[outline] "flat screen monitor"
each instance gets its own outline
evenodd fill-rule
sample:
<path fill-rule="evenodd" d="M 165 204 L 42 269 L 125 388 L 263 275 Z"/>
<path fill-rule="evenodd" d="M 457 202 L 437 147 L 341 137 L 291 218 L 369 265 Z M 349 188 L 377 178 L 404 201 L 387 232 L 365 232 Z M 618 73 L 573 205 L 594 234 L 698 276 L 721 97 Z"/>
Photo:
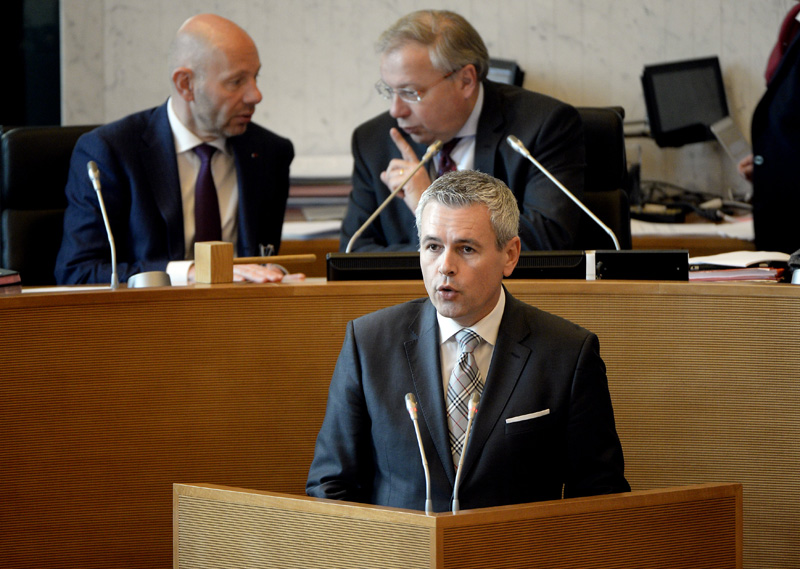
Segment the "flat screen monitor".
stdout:
<path fill-rule="evenodd" d="M 515 61 L 509 60 L 491 58 L 487 78 L 491 81 L 513 85 L 522 86 L 524 79 L 524 73 Z"/>
<path fill-rule="evenodd" d="M 715 139 L 709 127 L 729 114 L 727 101 L 719 61 L 716 56 L 712 57 L 645 66 L 642 78 L 642 82 L 651 134 L 660 147 L 677 147 L 692 143 L 706 141 Z"/>
<path fill-rule="evenodd" d="M 509 279 L 587 279 L 587 259 L 591 257 L 594 261 L 594 274 L 597 279 L 641 280 L 688 280 L 688 251 L 605 250 L 588 253 L 584 251 L 523 251 L 517 265 Z M 384 252 L 380 253 L 327 253 L 327 280 L 332 281 L 422 280 L 419 253 L 409 252 Z"/>

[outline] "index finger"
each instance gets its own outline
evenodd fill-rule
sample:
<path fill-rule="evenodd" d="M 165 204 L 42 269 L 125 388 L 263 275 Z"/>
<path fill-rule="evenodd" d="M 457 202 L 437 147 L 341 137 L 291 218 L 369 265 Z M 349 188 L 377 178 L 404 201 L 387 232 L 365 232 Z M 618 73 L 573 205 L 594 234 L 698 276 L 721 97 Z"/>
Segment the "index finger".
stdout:
<path fill-rule="evenodd" d="M 390 128 L 390 135 L 393 141 L 400 152 L 404 160 L 412 162 L 418 162 L 418 157 L 413 149 L 403 137 L 397 128 Z"/>

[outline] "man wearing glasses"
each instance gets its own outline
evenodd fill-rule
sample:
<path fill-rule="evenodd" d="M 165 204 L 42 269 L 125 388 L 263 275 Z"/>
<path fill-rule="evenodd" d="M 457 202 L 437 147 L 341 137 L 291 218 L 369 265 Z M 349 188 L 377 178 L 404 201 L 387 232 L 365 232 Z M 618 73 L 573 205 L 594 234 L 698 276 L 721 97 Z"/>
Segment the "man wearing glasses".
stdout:
<path fill-rule="evenodd" d="M 444 171 L 477 169 L 501 179 L 512 189 L 520 209 L 520 235 L 523 250 L 560 250 L 573 248 L 581 212 L 554 184 L 506 143 L 506 137 L 513 133 L 547 169 L 579 198 L 583 195 L 585 154 L 581 119 L 574 108 L 548 96 L 487 80 L 489 54 L 479 34 L 463 17 L 450 11 L 424 10 L 404 16 L 382 34 L 378 41 L 381 77 L 375 88 L 390 104 L 390 110 L 357 127 L 351 140 L 354 160 L 353 186 L 340 237 L 340 249 L 344 251 L 353 235 L 394 189 L 399 187 L 419 161 L 428 146 L 439 139 L 445 144 L 428 166 L 419 170 L 351 247 L 351 251 L 415 251 L 420 249 L 415 229 L 414 212 L 422 192 Z"/>

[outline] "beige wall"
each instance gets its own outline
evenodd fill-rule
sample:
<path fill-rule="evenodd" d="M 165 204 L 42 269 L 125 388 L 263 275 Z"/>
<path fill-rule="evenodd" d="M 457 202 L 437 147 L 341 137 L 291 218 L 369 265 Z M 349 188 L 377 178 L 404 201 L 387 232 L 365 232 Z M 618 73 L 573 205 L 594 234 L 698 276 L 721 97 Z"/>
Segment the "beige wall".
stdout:
<path fill-rule="evenodd" d="M 793 0 L 436 0 L 425 2 L 414 0 L 239 0 L 226 2 L 205 0 L 62 0 L 63 114 L 65 124 L 106 122 L 164 101 L 168 93 L 165 51 L 176 29 L 189 15 L 207 10 L 229 17 L 247 29 L 259 46 L 263 67 L 261 83 L 264 99 L 257 112 L 256 121 L 292 139 L 300 156 L 349 155 L 349 136 L 356 125 L 386 108 L 372 87 L 379 74 L 373 44 L 379 33 L 399 16 L 416 8 L 452 8 L 467 17 L 483 36 L 493 57 L 516 59 L 526 73 L 525 87 L 556 96 L 575 105 L 623 105 L 629 120 L 641 120 L 646 115 L 639 76 L 645 64 L 716 55 L 720 57 L 732 115 L 749 139 L 750 115 L 764 88 L 763 70 L 782 18 Z M 629 139 L 629 155 L 643 154 L 643 175 L 718 194 L 730 186 L 741 192 L 748 189 L 715 143 L 696 144 L 680 149 L 661 150 L 648 140 Z"/>

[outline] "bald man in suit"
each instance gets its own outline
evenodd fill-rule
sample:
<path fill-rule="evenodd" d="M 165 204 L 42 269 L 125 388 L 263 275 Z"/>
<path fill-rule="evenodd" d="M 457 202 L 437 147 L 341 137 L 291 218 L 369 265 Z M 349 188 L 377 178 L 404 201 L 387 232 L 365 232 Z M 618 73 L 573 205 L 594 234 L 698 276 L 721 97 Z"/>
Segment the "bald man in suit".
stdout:
<path fill-rule="evenodd" d="M 235 23 L 212 14 L 201 14 L 188 19 L 178 31 L 170 50 L 171 96 L 165 104 L 110 123 L 82 136 L 73 152 L 66 192 L 68 203 L 65 215 L 63 240 L 56 267 L 56 281 L 62 284 L 110 282 L 111 256 L 98 201 L 87 174 L 87 163 L 92 159 L 99 167 L 105 204 L 116 244 L 120 281 L 142 271 L 168 270 L 174 282 L 191 282 L 195 271 L 192 263 L 196 229 L 194 212 L 195 185 L 202 162 L 193 149 L 205 143 L 215 148 L 209 165 L 216 185 L 220 238 L 234 243 L 238 257 L 260 255 L 260 245 L 279 247 L 289 185 L 289 167 L 294 155 L 292 142 L 251 122 L 256 105 L 263 99 L 256 83 L 261 66 L 257 49 L 249 35 Z M 278 266 L 236 265 L 234 279 L 261 282 L 282 280 L 285 274 Z"/>
<path fill-rule="evenodd" d="M 459 171 L 439 177 L 423 195 L 416 211 L 422 271 L 428 297 L 378 311 L 350 322 L 331 382 L 325 419 L 319 433 L 305 491 L 312 496 L 423 510 L 426 500 L 426 485 L 415 430 L 403 400 L 408 392 L 418 400 L 419 427 L 430 469 L 433 512 L 452 508 L 456 472 L 461 469 L 460 505 L 465 509 L 555 499 L 570 497 L 628 491 L 621 445 L 616 431 L 612 405 L 597 336 L 579 326 L 516 300 L 502 285 L 502 278 L 512 273 L 520 255 L 519 213 L 513 193 L 499 180 L 475 171 Z M 465 374 L 453 373 L 462 366 L 459 339 L 465 329 L 479 337 L 474 351 L 473 382 L 467 389 L 457 389 Z M 480 403 L 468 441 L 463 430 L 463 413 L 472 391 L 480 394 Z"/>

